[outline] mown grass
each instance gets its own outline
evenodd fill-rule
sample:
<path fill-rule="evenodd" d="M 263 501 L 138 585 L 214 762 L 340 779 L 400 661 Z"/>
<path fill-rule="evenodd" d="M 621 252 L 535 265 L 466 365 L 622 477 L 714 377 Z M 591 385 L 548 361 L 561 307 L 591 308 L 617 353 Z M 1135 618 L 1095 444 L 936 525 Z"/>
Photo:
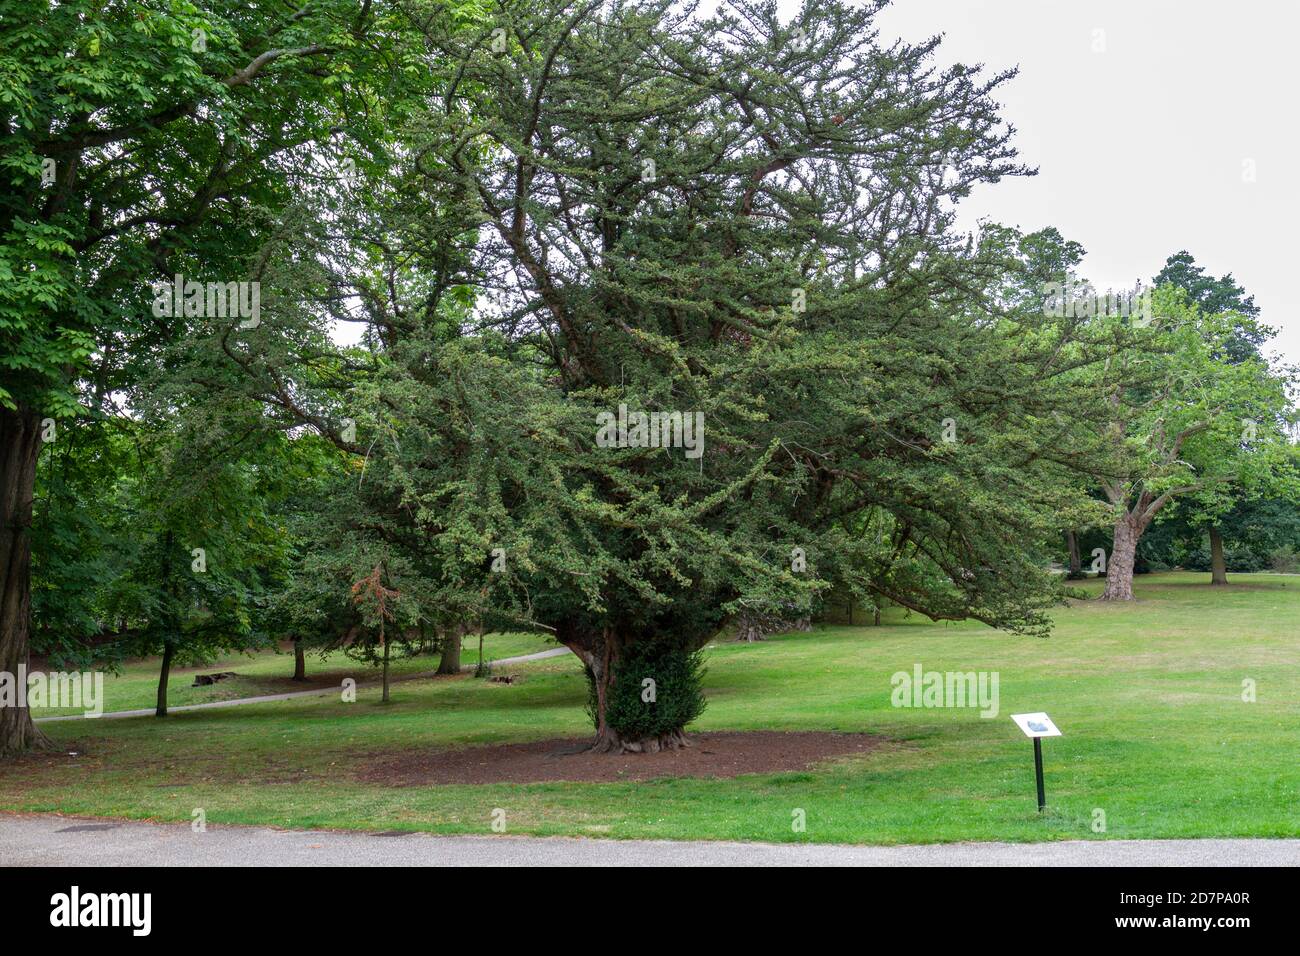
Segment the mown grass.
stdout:
<path fill-rule="evenodd" d="M 45 725 L 57 744 L 80 754 L 0 763 L 0 808 L 184 821 L 200 806 L 210 822 L 488 834 L 494 808 L 506 810 L 507 832 L 622 837 L 885 843 L 965 840 L 1300 835 L 1300 577 L 1235 574 L 1231 587 L 1210 589 L 1206 576 L 1180 573 L 1139 578 L 1135 605 L 1075 602 L 1059 611 L 1052 638 L 1012 637 L 975 624 L 939 624 L 891 613 L 881 627 L 829 627 L 751 645 L 721 644 L 709 649 L 708 709 L 695 728 L 866 731 L 888 738 L 880 750 L 798 772 L 723 779 L 669 779 L 638 783 L 391 787 L 358 781 L 357 769 L 378 755 L 408 750 L 586 734 L 584 681 L 575 659 L 565 657 L 511 668 L 523 680 L 507 686 L 464 677 L 397 684 L 388 707 L 366 690 L 353 705 L 328 697 L 144 719 Z M 919 662 L 926 670 L 998 672 L 1001 712 L 984 720 L 976 709 L 893 708 L 890 676 Z M 1010 713 L 1047 710 L 1065 733 L 1044 743 L 1049 811 L 1036 813 L 1031 746 L 1010 721 Z M 1246 679 L 1256 681 L 1256 702 L 1241 699 Z M 796 810 L 806 815 L 806 832 L 793 832 Z M 1105 813 L 1105 832 L 1094 832 L 1097 809 Z"/>

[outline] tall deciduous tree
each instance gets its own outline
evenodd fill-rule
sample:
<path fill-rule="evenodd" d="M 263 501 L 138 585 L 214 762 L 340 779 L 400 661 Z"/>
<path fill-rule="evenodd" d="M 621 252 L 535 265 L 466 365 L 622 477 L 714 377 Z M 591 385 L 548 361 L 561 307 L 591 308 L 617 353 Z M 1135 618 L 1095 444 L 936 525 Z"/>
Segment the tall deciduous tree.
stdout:
<path fill-rule="evenodd" d="M 1155 280 L 1157 284 L 1168 283 L 1184 290 L 1190 301 L 1206 314 L 1227 316 L 1233 324 L 1216 357 L 1233 364 L 1250 360 L 1262 363 L 1261 347 L 1275 331 L 1258 322 L 1259 311 L 1253 300 L 1230 274 L 1216 279 L 1207 275 L 1186 250 L 1171 255 Z M 1218 483 L 1189 498 L 1178 516 L 1193 529 L 1208 536 L 1211 561 L 1211 584 L 1224 586 L 1228 579 L 1223 536 L 1236 537 L 1246 526 L 1245 516 L 1250 512 L 1240 506 L 1250 498 L 1271 493 L 1285 498 L 1288 485 L 1294 498 L 1294 476 L 1288 481 L 1287 468 L 1281 467 L 1255 473 L 1255 477 L 1266 479 L 1267 488 L 1258 482 L 1249 489 L 1236 482 Z M 1275 436 L 1285 425 L 1284 420 L 1267 424 L 1266 433 Z M 1293 372 L 1283 371 L 1284 376 L 1293 376 Z M 1247 418 L 1242 428 L 1251 427 Z"/>
<path fill-rule="evenodd" d="M 1102 401 L 1111 409 L 1109 433 L 1122 474 L 1103 478 L 1102 487 L 1114 510 L 1114 534 L 1102 600 L 1133 600 L 1132 578 L 1138 542 L 1159 513 L 1174 499 L 1210 496 L 1234 483 L 1250 487 L 1285 465 L 1285 441 L 1279 429 L 1287 407 L 1286 382 L 1258 358 L 1230 359 L 1227 345 L 1254 321 L 1235 313 L 1207 315 L 1188 302 L 1185 291 L 1168 284 L 1156 291 L 1151 336 L 1146 348 L 1121 353 L 1114 361 L 1116 380 L 1099 389 Z M 1124 321 L 1128 318 L 1107 317 L 1106 321 Z"/>
<path fill-rule="evenodd" d="M 0 670 L 15 671 L 28 657 L 30 638 L 30 531 L 35 476 L 45 421 L 73 416 L 80 405 L 102 415 L 109 397 L 130 387 L 193 316 L 154 314 L 149 283 L 181 274 L 191 281 L 256 280 L 255 255 L 304 181 L 336 177 L 346 147 L 364 169 L 405 95 L 428 87 L 408 39 L 407 17 L 394 7 L 344 0 L 278 5 L 208 0 L 175 4 L 15 1 L 4 6 L 0 43 L 0 209 Z M 26 708 L 0 709 L 0 753 L 18 752 L 40 741 Z"/>

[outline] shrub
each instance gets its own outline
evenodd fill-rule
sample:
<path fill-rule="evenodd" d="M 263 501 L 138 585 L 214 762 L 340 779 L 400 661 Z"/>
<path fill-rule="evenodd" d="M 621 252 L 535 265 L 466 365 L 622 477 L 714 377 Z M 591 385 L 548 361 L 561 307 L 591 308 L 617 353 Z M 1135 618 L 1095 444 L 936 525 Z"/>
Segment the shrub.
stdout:
<path fill-rule="evenodd" d="M 681 730 L 701 715 L 707 705 L 702 690 L 702 681 L 705 671 L 702 653 L 663 644 L 630 648 L 618 661 L 613 680 L 607 692 L 606 721 L 625 741 L 651 738 Z M 594 676 L 588 667 L 588 713 L 597 727 L 596 687 Z M 645 701 L 646 679 L 653 680 L 654 701 Z"/>
<path fill-rule="evenodd" d="M 1295 573 L 1300 572 L 1300 556 L 1293 548 L 1284 547 L 1274 550 L 1269 556 L 1269 563 L 1271 570 L 1280 573 Z"/>

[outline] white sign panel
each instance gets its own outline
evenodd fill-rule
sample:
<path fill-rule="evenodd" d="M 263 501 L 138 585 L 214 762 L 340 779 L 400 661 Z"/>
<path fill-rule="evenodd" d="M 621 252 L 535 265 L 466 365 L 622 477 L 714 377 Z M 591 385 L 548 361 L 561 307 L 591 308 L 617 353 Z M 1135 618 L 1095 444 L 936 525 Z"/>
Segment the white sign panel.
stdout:
<path fill-rule="evenodd" d="M 1039 712 L 1026 714 L 1011 715 L 1011 719 L 1017 724 L 1027 737 L 1034 738 L 1061 736 L 1061 733 L 1046 713 Z"/>

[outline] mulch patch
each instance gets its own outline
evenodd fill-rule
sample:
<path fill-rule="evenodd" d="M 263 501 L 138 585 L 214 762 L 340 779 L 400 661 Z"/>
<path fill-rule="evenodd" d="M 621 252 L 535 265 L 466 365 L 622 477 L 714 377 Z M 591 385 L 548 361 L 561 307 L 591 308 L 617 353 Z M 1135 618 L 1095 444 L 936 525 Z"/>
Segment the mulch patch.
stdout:
<path fill-rule="evenodd" d="M 528 743 L 471 747 L 437 751 L 390 754 L 372 759 L 356 774 L 359 781 L 395 787 L 429 785 L 510 783 L 642 781 L 670 777 L 726 778 L 745 774 L 801 771 L 825 760 L 869 753 L 887 741 L 876 735 L 847 733 L 755 731 L 688 734 L 689 748 L 650 754 L 606 754 L 583 752 L 591 740 L 584 738 L 552 739 Z"/>

